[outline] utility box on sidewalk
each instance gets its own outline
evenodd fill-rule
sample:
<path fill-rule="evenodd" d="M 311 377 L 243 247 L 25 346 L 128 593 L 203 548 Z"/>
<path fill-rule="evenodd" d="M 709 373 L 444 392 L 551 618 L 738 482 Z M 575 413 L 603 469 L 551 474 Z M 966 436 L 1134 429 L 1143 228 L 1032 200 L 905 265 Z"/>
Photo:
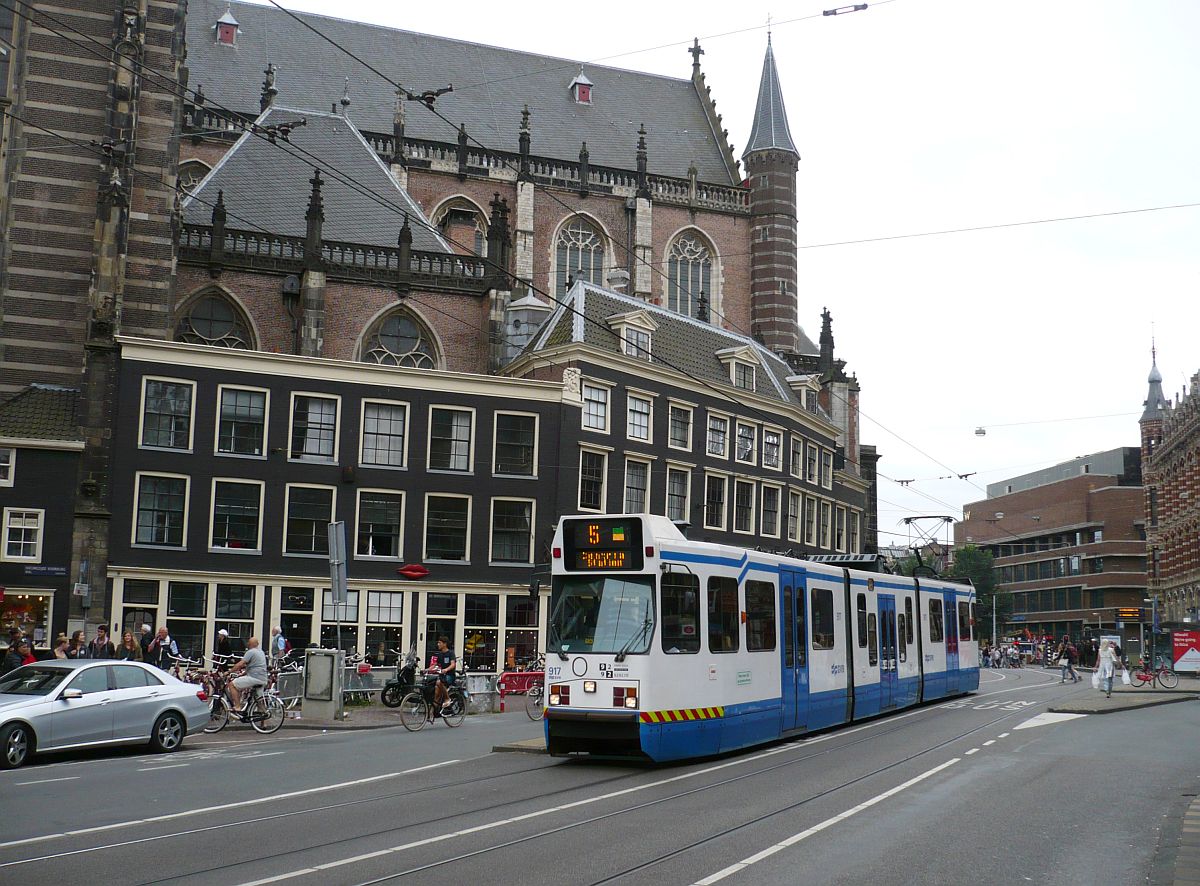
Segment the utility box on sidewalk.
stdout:
<path fill-rule="evenodd" d="M 339 721 L 343 719 L 344 651 L 331 649 L 307 649 L 305 657 L 304 682 L 302 701 L 302 715 L 304 719 Z"/>
<path fill-rule="evenodd" d="M 466 687 L 471 699 L 469 713 L 494 713 L 499 711 L 499 697 L 496 687 L 497 676 L 492 675 L 471 673 L 466 676 Z"/>

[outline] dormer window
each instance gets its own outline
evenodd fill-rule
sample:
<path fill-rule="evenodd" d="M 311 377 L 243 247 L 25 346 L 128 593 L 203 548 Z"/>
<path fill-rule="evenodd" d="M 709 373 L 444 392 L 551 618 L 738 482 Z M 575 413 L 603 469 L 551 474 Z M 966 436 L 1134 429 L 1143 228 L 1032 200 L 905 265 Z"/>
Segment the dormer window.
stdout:
<path fill-rule="evenodd" d="M 217 43 L 232 46 L 236 44 L 236 38 L 239 28 L 239 24 L 232 14 L 231 10 L 228 6 L 226 11 L 218 20 L 215 27 Z"/>
<path fill-rule="evenodd" d="M 755 388 L 755 366 L 735 361 L 733 364 L 733 382 L 734 386 L 741 389 L 753 391 Z"/>
<path fill-rule="evenodd" d="M 737 388 L 753 392 L 756 388 L 756 371 L 760 362 L 757 351 L 752 346 L 744 345 L 743 346 L 724 349 L 716 352 L 715 356 L 720 360 L 728 373 L 730 382 Z"/>
<path fill-rule="evenodd" d="M 592 90 L 593 84 L 586 76 L 581 68 L 580 72 L 572 82 L 569 87 L 573 100 L 578 104 L 590 105 L 592 102 Z"/>
<path fill-rule="evenodd" d="M 621 344 L 621 352 L 628 357 L 647 361 L 652 360 L 652 336 L 658 325 L 646 310 L 634 310 L 605 318 L 608 325 L 618 337 Z"/>

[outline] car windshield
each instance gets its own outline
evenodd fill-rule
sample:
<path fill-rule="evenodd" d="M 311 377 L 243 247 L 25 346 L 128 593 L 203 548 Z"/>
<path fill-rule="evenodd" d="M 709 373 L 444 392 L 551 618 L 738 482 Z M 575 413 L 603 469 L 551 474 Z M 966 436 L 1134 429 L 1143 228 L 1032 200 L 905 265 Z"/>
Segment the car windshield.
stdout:
<path fill-rule="evenodd" d="M 44 696 L 56 689 L 74 672 L 60 668 L 39 667 L 35 665 L 28 665 L 15 670 L 0 679 L 0 694 L 36 696 Z"/>
<path fill-rule="evenodd" d="M 595 577 L 567 577 L 555 580 L 549 647 L 551 652 L 613 654 L 641 654 L 647 652 L 653 632 L 655 614 L 653 600 L 653 578 L 649 576 L 620 577 L 608 575 Z"/>

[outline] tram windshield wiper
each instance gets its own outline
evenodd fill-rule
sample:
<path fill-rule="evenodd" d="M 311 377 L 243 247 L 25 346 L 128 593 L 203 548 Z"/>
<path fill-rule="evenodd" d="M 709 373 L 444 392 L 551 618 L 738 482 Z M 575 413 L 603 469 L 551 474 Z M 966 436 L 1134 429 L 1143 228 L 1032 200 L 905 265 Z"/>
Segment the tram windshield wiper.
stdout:
<path fill-rule="evenodd" d="M 650 604 L 647 600 L 644 618 L 640 630 L 625 643 L 615 657 L 615 661 L 619 662 L 623 661 L 631 649 L 638 643 L 645 638 L 653 626 L 653 621 L 650 616 Z"/>

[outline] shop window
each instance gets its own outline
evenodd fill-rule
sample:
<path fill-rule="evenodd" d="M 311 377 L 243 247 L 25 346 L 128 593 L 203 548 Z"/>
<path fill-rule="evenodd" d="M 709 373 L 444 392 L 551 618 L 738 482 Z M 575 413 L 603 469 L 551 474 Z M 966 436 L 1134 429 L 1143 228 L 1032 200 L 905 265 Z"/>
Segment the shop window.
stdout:
<path fill-rule="evenodd" d="M 286 587 L 281 587 L 281 609 L 304 611 L 314 611 L 315 593 L 314 588 L 298 587 Z"/>
<path fill-rule="evenodd" d="M 466 624 L 487 627 L 494 627 L 499 625 L 499 599 L 496 595 L 466 594 L 464 601 L 464 620 Z"/>
<path fill-rule="evenodd" d="M 168 616 L 182 617 L 203 618 L 207 616 L 207 584 L 190 582 L 170 582 L 168 586 L 168 605 L 167 612 Z"/>
<path fill-rule="evenodd" d="M 157 605 L 159 601 L 159 582 L 154 580 L 134 579 L 125 579 L 123 587 L 123 603 L 128 604 L 140 604 Z"/>
<path fill-rule="evenodd" d="M 710 577 L 708 584 L 708 644 L 710 653 L 736 652 L 740 649 L 738 591 L 737 580 L 730 577 Z"/>
<path fill-rule="evenodd" d="M 251 585 L 227 585 L 217 584 L 216 589 L 216 619 L 252 620 L 254 616 L 255 587 Z"/>
<path fill-rule="evenodd" d="M 505 613 L 507 626 L 536 627 L 539 619 L 539 603 L 537 599 L 526 596 L 519 596 L 509 595 L 506 599 Z"/>
<path fill-rule="evenodd" d="M 403 639 L 402 628 L 374 625 L 366 627 L 365 638 L 365 652 L 370 663 L 375 666 L 393 666 L 397 665 L 401 656 L 395 650 L 400 650 Z"/>
<path fill-rule="evenodd" d="M 431 616 L 456 616 L 458 612 L 458 594 L 429 593 L 426 597 L 426 615 Z"/>
<path fill-rule="evenodd" d="M 463 664 L 472 671 L 478 671 L 492 673 L 496 672 L 499 649 L 499 630 L 488 628 L 465 627 L 464 632 L 463 655 Z"/>
<path fill-rule="evenodd" d="M 347 590 L 345 603 L 335 604 L 332 591 L 326 589 L 323 593 L 322 620 L 328 622 L 335 622 L 339 619 L 343 622 L 357 622 L 359 607 L 359 590 Z"/>
<path fill-rule="evenodd" d="M 403 620 L 403 592 L 380 592 L 370 591 L 368 596 L 367 621 L 391 624 L 401 624 Z"/>
<path fill-rule="evenodd" d="M 663 652 L 670 654 L 698 653 L 700 649 L 700 588 L 698 576 L 690 573 L 671 571 L 663 576 L 661 588 L 662 612 L 662 632 L 661 641 Z"/>

